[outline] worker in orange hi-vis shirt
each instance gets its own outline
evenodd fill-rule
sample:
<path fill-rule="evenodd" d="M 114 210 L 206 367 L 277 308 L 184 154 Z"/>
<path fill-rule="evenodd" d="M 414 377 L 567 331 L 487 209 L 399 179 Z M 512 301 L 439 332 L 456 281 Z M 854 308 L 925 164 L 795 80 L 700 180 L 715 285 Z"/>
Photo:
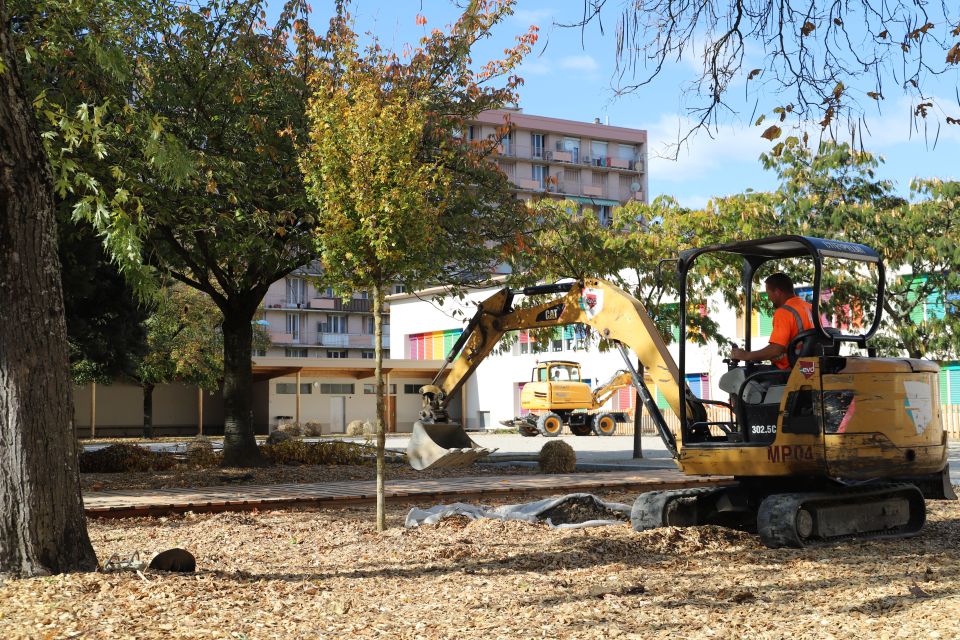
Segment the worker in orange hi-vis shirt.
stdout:
<path fill-rule="evenodd" d="M 775 309 L 773 320 L 773 329 L 767 346 L 757 351 L 746 351 L 738 347 L 733 347 L 730 356 L 732 360 L 753 361 L 771 360 L 771 365 L 754 367 L 754 371 L 773 370 L 777 369 L 784 370 L 790 368 L 786 349 L 790 343 L 800 332 L 814 327 L 811 304 L 796 295 L 792 281 L 786 274 L 776 273 L 765 279 L 765 289 L 768 297 Z M 721 377 L 719 385 L 722 390 L 732 394 L 738 393 L 745 378 L 745 370 L 739 367 L 729 371 Z M 755 389 L 747 389 L 744 394 L 746 402 L 759 402 L 763 392 L 761 384 Z"/>

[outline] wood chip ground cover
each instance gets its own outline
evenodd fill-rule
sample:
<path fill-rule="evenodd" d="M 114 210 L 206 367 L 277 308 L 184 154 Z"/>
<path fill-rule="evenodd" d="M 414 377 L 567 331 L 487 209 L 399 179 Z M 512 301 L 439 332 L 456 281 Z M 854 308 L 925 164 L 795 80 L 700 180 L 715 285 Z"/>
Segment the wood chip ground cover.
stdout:
<path fill-rule="evenodd" d="M 486 638 L 960 638 L 960 506 L 956 503 L 930 502 L 927 528 L 921 536 L 904 540 L 856 542 L 798 550 L 765 550 L 752 535 L 714 527 L 633 532 L 629 525 L 562 531 L 524 523 L 454 518 L 408 531 L 400 527 L 409 505 L 388 505 L 390 530 L 379 536 L 372 525 L 372 507 L 186 515 L 166 518 L 89 521 L 91 537 L 101 561 L 113 553 L 146 555 L 178 545 L 195 553 L 199 565 L 196 575 L 134 573 L 84 574 L 4 581 L 0 585 L 0 638 Z M 635 494 L 601 493 L 605 500 L 631 503 Z"/>
<path fill-rule="evenodd" d="M 205 468 L 184 464 L 179 464 L 170 470 L 141 473 L 81 473 L 81 487 L 84 491 L 177 488 L 254 484 L 258 485 L 267 484 L 311 483 L 356 480 L 374 480 L 377 475 L 374 464 L 358 465 L 281 465 L 255 469 Z M 496 475 L 526 475 L 540 473 L 536 466 L 528 466 L 497 464 L 476 464 L 467 469 L 440 469 L 417 471 L 404 464 L 388 464 L 387 469 L 387 479 L 431 479 L 452 477 Z"/>

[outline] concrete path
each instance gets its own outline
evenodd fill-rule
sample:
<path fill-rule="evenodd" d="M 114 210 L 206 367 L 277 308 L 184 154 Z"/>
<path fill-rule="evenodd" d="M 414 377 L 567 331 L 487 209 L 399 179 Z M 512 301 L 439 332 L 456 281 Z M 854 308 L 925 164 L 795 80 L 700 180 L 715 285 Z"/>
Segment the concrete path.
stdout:
<path fill-rule="evenodd" d="M 308 505 L 336 506 L 341 504 L 370 502 L 375 499 L 375 484 L 373 480 L 296 484 L 227 486 L 198 488 L 85 492 L 83 496 L 86 514 L 95 517 L 132 517 L 191 511 L 229 511 L 263 509 Z M 524 476 L 520 475 L 452 478 L 427 480 L 396 480 L 386 482 L 386 499 L 393 502 L 417 502 L 424 505 L 495 495 L 518 494 L 548 494 L 595 491 L 602 489 L 630 490 L 639 493 L 658 489 L 709 486 L 728 482 L 729 478 L 692 478 L 673 470 L 632 471 Z"/>

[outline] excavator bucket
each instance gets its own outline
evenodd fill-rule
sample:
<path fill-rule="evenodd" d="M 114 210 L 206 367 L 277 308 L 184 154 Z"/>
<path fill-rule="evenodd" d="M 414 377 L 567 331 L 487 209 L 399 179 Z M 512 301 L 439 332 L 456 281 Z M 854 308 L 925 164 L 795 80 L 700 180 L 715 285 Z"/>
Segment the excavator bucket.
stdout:
<path fill-rule="evenodd" d="M 458 423 L 426 423 L 418 421 L 413 424 L 412 435 L 407 447 L 407 456 L 412 467 L 417 470 L 423 470 L 431 468 L 448 468 L 466 466 L 497 450 L 482 447 L 472 440 Z"/>

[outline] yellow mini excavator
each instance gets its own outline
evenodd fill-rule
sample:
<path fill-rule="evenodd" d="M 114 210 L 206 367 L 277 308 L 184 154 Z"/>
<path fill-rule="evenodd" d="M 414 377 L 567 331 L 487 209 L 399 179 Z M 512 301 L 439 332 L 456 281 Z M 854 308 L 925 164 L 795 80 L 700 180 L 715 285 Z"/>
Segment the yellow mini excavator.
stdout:
<path fill-rule="evenodd" d="M 615 392 L 621 388 L 632 386 L 632 375 L 626 371 L 619 371 L 610 380 L 593 390 L 582 380 L 580 364 L 570 361 L 545 361 L 537 364 L 532 370 L 531 381 L 522 386 L 520 407 L 531 412 L 526 415 L 500 422 L 506 426 L 517 428 L 520 435 L 554 437 L 559 435 L 566 425 L 574 435 L 583 436 L 593 433 L 599 436 L 609 436 L 614 434 L 617 423 L 626 421 L 626 415 L 620 412 L 599 411 Z"/>
<path fill-rule="evenodd" d="M 685 383 L 686 341 L 680 341 L 678 362 L 673 359 L 643 304 L 614 285 L 599 279 L 529 287 L 518 292 L 504 288 L 484 301 L 447 357 L 452 366 L 421 389 L 423 408 L 407 450 L 414 468 L 468 463 L 490 452 L 477 446 L 460 426 L 448 421 L 447 403 L 507 331 L 584 323 L 618 346 L 637 392 L 680 470 L 686 474 L 732 476 L 736 482 L 726 487 L 655 491 L 642 494 L 633 505 L 631 521 L 636 531 L 665 526 L 717 524 L 756 530 L 767 547 L 802 547 L 809 541 L 862 537 L 890 537 L 916 534 L 925 522 L 925 499 L 956 499 L 948 474 L 946 433 L 942 427 L 937 364 L 910 358 L 879 358 L 869 342 L 880 326 L 885 274 L 880 256 L 866 245 L 800 236 L 781 236 L 683 251 L 678 258 L 680 327 L 687 326 L 687 279 L 696 261 L 709 254 L 732 254 L 742 259 L 743 293 L 747 309 L 752 309 L 753 279 L 759 267 L 776 260 L 813 261 L 813 328 L 798 334 L 787 348 L 791 368 L 773 371 L 747 368 L 739 391 L 727 402 L 697 398 Z M 847 334 L 822 325 L 820 307 L 824 258 L 839 260 L 850 273 L 874 270 L 878 284 L 872 318 L 865 334 Z M 673 435 L 627 351 L 632 351 L 679 419 L 679 439 Z M 513 308 L 515 293 L 527 295 L 563 294 L 553 300 L 527 308 Z M 709 420 L 706 405 L 718 405 L 729 419 Z M 750 313 L 745 316 L 746 350 L 750 350 Z M 840 355 L 842 345 L 852 346 L 859 355 Z"/>

